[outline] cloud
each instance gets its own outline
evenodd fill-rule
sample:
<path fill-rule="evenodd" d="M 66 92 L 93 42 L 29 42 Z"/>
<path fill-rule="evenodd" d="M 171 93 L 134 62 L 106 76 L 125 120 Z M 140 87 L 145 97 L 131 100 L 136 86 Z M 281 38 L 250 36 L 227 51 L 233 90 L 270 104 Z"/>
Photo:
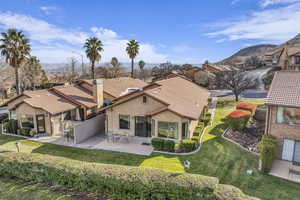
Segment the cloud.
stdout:
<path fill-rule="evenodd" d="M 52 12 L 57 10 L 57 8 L 53 6 L 41 6 L 40 9 L 41 10 L 46 14 L 48 15 L 52 13 Z"/>
<path fill-rule="evenodd" d="M 299 2 L 300 0 L 261 0 L 260 3 L 261 7 L 264 7 L 262 8 L 269 6 L 275 5 L 277 4 L 281 4 L 292 3 Z"/>
<path fill-rule="evenodd" d="M 213 27 L 215 30 L 205 35 L 212 37 L 216 37 L 219 42 L 247 39 L 279 43 L 283 42 L 297 35 L 300 31 L 299 20 L 300 22 L 300 2 L 292 5 L 260 11 L 254 12 L 247 16 L 239 19 L 231 20 L 217 24 Z"/>
<path fill-rule="evenodd" d="M 171 48 L 173 52 L 174 51 L 176 53 L 183 53 L 188 51 L 192 49 L 190 46 L 183 44 L 182 45 L 178 45 Z"/>
<path fill-rule="evenodd" d="M 230 4 L 233 5 L 237 4 L 237 3 L 241 1 L 239 0 L 232 0 Z"/>
<path fill-rule="evenodd" d="M 84 54 L 83 44 L 88 37 L 95 36 L 99 38 L 104 43 L 104 50 L 102 53 L 102 62 L 110 61 L 111 57 L 116 56 L 122 62 L 128 62 L 130 61 L 125 51 L 127 42 L 128 40 L 118 35 L 115 31 L 101 27 L 92 27 L 87 31 L 80 31 L 77 29 L 68 29 L 59 27 L 42 20 L 26 15 L 17 14 L 9 12 L 0 13 L 0 29 L 4 30 L 8 28 L 16 28 L 25 32 L 31 40 L 32 46 L 32 54 L 38 56 L 42 62 L 65 62 L 69 56 L 78 56 L 78 54 Z M 137 59 L 142 59 L 149 63 L 158 62 L 163 62 L 167 60 L 167 55 L 159 53 L 155 45 L 141 42 L 140 45 L 140 53 Z"/>

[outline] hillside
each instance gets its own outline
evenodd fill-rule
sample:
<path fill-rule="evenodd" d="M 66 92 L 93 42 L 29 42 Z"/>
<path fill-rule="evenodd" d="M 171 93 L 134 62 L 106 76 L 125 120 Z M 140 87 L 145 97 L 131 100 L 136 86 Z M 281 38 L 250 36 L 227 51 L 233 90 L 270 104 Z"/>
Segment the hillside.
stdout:
<path fill-rule="evenodd" d="M 246 60 L 248 58 L 252 56 L 261 56 L 265 54 L 268 51 L 275 47 L 276 47 L 276 45 L 268 44 L 260 44 L 262 45 L 249 46 L 251 47 L 244 48 L 240 50 L 236 53 L 229 57 L 219 62 L 220 63 L 230 64 L 242 62 Z"/>

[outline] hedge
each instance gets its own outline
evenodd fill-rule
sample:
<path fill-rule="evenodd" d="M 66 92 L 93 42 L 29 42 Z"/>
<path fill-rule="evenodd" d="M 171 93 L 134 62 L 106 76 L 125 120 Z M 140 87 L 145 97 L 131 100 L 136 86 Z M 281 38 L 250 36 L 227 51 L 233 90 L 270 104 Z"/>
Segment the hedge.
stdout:
<path fill-rule="evenodd" d="M 175 142 L 172 140 L 164 140 L 163 146 L 163 150 L 169 152 L 173 152 L 175 148 Z"/>
<path fill-rule="evenodd" d="M 242 110 L 250 111 L 252 115 L 254 115 L 256 111 L 257 107 L 256 105 L 248 104 L 239 104 L 235 107 L 237 108 L 235 109 Z"/>
<path fill-rule="evenodd" d="M 276 139 L 274 136 L 270 135 L 263 135 L 260 145 L 260 154 L 261 166 L 261 170 L 266 173 L 267 173 L 271 170 L 274 159 L 275 159 L 276 153 L 277 144 Z"/>
<path fill-rule="evenodd" d="M 154 169 L 116 165 L 93 163 L 78 161 L 65 158 L 39 154 L 15 153 L 0 153 L 0 176 L 8 178 L 18 178 L 24 181 L 31 181 L 39 183 L 45 183 L 51 185 L 55 185 L 73 189 L 84 192 L 98 194 L 104 194 L 116 198 L 124 200 L 144 200 L 148 199 L 155 200 L 171 199 L 178 200 L 233 200 L 232 196 L 244 196 L 244 198 L 234 198 L 238 200 L 253 200 L 244 195 L 240 190 L 236 189 L 232 191 L 226 191 L 222 192 L 224 186 L 220 187 L 217 178 L 187 173 L 174 173 Z M 226 193 L 225 197 L 219 196 L 220 193 Z"/>
<path fill-rule="evenodd" d="M 164 140 L 160 138 L 154 138 L 151 140 L 151 144 L 155 150 L 163 150 L 164 142 Z"/>
<path fill-rule="evenodd" d="M 249 120 L 251 116 L 251 112 L 250 111 L 240 110 L 236 110 L 232 112 L 226 117 L 225 121 L 229 126 L 231 128 L 234 130 L 238 130 L 239 131 L 245 128 L 245 127 Z"/>
<path fill-rule="evenodd" d="M 198 146 L 200 142 L 200 136 L 194 136 L 190 139 L 196 142 Z"/>
<path fill-rule="evenodd" d="M 21 130 L 20 131 L 21 135 L 27 136 L 31 136 L 30 135 L 31 128 L 27 127 L 23 127 L 19 129 Z"/>
<path fill-rule="evenodd" d="M 181 143 L 182 147 L 185 153 L 186 152 L 190 152 L 196 149 L 197 145 L 197 142 L 195 140 L 189 139 L 184 139 L 186 140 L 182 140 Z"/>

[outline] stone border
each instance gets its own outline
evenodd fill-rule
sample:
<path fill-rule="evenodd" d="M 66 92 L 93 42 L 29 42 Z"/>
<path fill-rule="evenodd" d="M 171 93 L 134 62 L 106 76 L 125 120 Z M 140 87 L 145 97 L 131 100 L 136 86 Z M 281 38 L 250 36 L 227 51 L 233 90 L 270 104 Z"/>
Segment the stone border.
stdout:
<path fill-rule="evenodd" d="M 177 153 L 161 151 L 153 150 L 154 153 L 159 153 L 169 155 L 176 155 L 180 156 L 187 155 L 191 155 L 196 153 L 199 152 L 202 146 L 203 136 L 205 135 L 205 131 L 213 125 L 213 123 L 215 116 L 217 102 L 217 98 L 215 96 L 213 99 L 212 97 L 212 102 L 211 117 L 210 124 L 203 129 L 200 139 L 198 148 L 195 150 L 191 152 L 183 153 Z"/>
<path fill-rule="evenodd" d="M 251 151 L 248 149 L 244 147 L 240 144 L 231 139 L 227 138 L 225 135 L 230 129 L 231 128 L 227 128 L 222 134 L 222 136 L 221 134 L 222 138 L 230 142 L 235 144 L 241 148 L 242 149 L 257 156 L 258 156 L 261 154 Z"/>

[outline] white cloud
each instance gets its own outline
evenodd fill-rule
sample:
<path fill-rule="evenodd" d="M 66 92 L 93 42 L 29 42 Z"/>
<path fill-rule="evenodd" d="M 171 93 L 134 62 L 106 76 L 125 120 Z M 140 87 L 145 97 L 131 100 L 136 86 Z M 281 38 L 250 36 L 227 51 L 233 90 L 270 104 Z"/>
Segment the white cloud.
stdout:
<path fill-rule="evenodd" d="M 173 52 L 174 51 L 176 53 L 183 53 L 188 51 L 191 50 L 191 47 L 187 45 L 183 44 L 179 45 L 178 45 L 171 48 Z"/>
<path fill-rule="evenodd" d="M 218 29 L 214 31 L 206 34 L 206 35 L 212 37 L 217 37 L 219 42 L 222 42 L 230 40 L 236 40 L 249 39 L 279 43 L 283 42 L 297 35 L 300 31 L 299 20 L 300 22 L 300 3 L 296 3 L 285 7 L 276 8 L 260 11 L 254 12 L 249 16 L 243 18 L 222 23 L 218 23 L 214 28 Z"/>
<path fill-rule="evenodd" d="M 278 4 L 282 4 L 291 3 L 299 2 L 300 0 L 261 0 L 260 3 L 261 7 L 265 7 L 274 5 Z"/>
<path fill-rule="evenodd" d="M 83 44 L 88 37 L 94 35 L 102 41 L 104 46 L 104 50 L 102 53 L 102 62 L 110 61 L 111 57 L 116 56 L 122 62 L 128 62 L 130 61 L 125 51 L 127 40 L 122 38 L 115 31 L 101 27 L 93 27 L 87 32 L 69 29 L 61 28 L 42 20 L 34 18 L 30 16 L 13 13 L 10 12 L 0 13 L 0 29 L 15 28 L 22 30 L 28 35 L 32 42 L 32 54 L 40 57 L 42 62 L 65 62 L 69 56 L 78 56 L 78 53 L 84 54 Z M 156 45 L 145 43 L 140 43 L 140 53 L 137 59 L 142 59 L 149 63 L 158 62 L 163 62 L 167 60 L 167 55 L 162 54 L 157 52 Z"/>
<path fill-rule="evenodd" d="M 40 9 L 41 10 L 46 14 L 48 15 L 52 13 L 52 12 L 57 10 L 57 8 L 53 6 L 41 6 Z"/>

